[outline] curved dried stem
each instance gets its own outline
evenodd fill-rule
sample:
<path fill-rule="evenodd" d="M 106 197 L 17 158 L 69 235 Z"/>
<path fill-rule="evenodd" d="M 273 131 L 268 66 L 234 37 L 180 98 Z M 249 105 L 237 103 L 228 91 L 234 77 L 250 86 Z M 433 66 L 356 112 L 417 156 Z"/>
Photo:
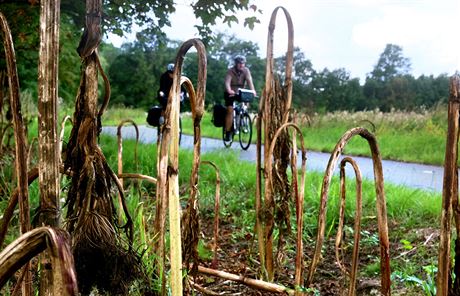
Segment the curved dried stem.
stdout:
<path fill-rule="evenodd" d="M 374 175 L 376 195 L 376 203 L 378 224 L 380 247 L 381 265 L 381 291 L 382 295 L 390 295 L 390 287 L 391 283 L 390 276 L 389 243 L 385 196 L 383 182 L 383 174 L 381 157 L 376 139 L 370 132 L 363 128 L 358 127 L 349 130 L 341 137 L 334 149 L 329 160 L 323 180 L 321 192 L 321 196 L 318 221 L 318 230 L 315 251 L 308 274 L 307 281 L 307 286 L 311 286 L 316 268 L 320 258 L 322 245 L 323 244 L 326 222 L 326 217 L 328 193 L 334 169 L 341 154 L 345 146 L 353 136 L 359 135 L 368 141 L 371 150 L 374 170 Z"/>
<path fill-rule="evenodd" d="M 138 149 L 139 135 L 139 130 L 137 125 L 133 120 L 129 119 L 125 119 L 120 122 L 117 127 L 118 152 L 118 174 L 122 174 L 123 172 L 123 162 L 122 158 L 123 148 L 122 142 L 123 142 L 121 130 L 124 125 L 129 123 L 133 125 L 136 133 L 136 143 L 135 147 L 134 152 L 135 170 L 138 171 L 138 152 L 137 154 Z M 123 183 L 121 180 L 121 184 L 123 188 Z"/>
<path fill-rule="evenodd" d="M 256 229 L 258 240 L 259 256 L 264 277 L 271 281 L 273 280 L 274 271 L 273 258 L 273 247 L 272 236 L 274 221 L 274 217 L 266 216 L 262 212 L 262 207 L 266 208 L 266 212 L 274 207 L 274 197 L 265 193 L 265 200 L 262 201 L 262 169 L 265 174 L 270 169 L 267 165 L 268 159 L 268 148 L 272 140 L 272 132 L 277 129 L 278 122 L 272 120 L 275 114 L 270 102 L 276 98 L 284 97 L 284 108 L 278 111 L 282 112 L 281 124 L 288 122 L 288 112 L 292 99 L 292 77 L 293 55 L 293 27 L 292 20 L 288 12 L 285 8 L 280 6 L 274 9 L 272 13 L 268 30 L 267 45 L 267 59 L 265 78 L 265 85 L 259 105 L 257 128 L 257 144 L 256 152 L 257 154 L 256 167 Z M 275 93 L 280 90 L 274 88 L 278 85 L 274 77 L 274 69 L 273 44 L 276 16 L 279 9 L 282 9 L 286 17 L 288 29 L 288 45 L 286 57 L 285 83 L 281 93 Z M 262 168 L 262 125 L 264 128 L 264 168 Z"/>
<path fill-rule="evenodd" d="M 0 287 L 3 287 L 9 278 L 26 263 L 39 254 L 48 249 L 51 256 L 51 261 L 53 273 L 53 287 L 49 290 L 55 295 L 78 295 L 76 275 L 70 245 L 70 239 L 68 235 L 65 231 L 48 227 L 39 227 L 24 234 L 7 246 L 0 254 Z"/>
<path fill-rule="evenodd" d="M 293 137 L 293 146 L 291 152 L 292 187 L 294 191 L 294 197 L 296 205 L 297 241 L 296 248 L 295 285 L 300 287 L 303 283 L 302 271 L 303 269 L 303 242 L 302 238 L 303 226 L 303 214 L 304 192 L 305 183 L 306 163 L 306 152 L 303 135 L 299 127 L 293 123 L 285 123 L 278 129 L 273 137 L 273 139 L 269 148 L 269 155 L 272 155 L 278 138 L 282 132 L 286 130 L 290 127 L 294 129 Z M 297 168 L 297 144 L 296 134 L 299 133 L 301 144 L 301 156 L 302 158 L 300 188 L 297 182 L 298 177 Z M 267 170 L 267 180 L 269 184 L 269 189 L 266 186 L 266 195 L 268 190 L 274 190 L 273 189 L 273 183 L 272 170 Z M 268 160 L 267 167 L 272 168 L 272 160 L 271 156 Z"/>
<path fill-rule="evenodd" d="M 349 163 L 354 169 L 356 181 L 356 206 L 354 228 L 354 245 L 352 259 L 349 290 L 347 295 L 351 296 L 356 294 L 356 281 L 358 265 L 359 251 L 359 247 L 361 227 L 362 203 L 362 178 L 361 173 L 357 164 L 351 157 L 344 157 L 340 164 L 340 197 L 341 195 L 340 213 L 335 244 L 335 250 L 337 263 L 343 274 L 349 274 L 342 262 L 343 255 L 341 246 L 342 244 L 343 230 L 346 200 L 346 180 L 345 169 L 346 163 Z"/>
<path fill-rule="evenodd" d="M 5 17 L 0 11 L 0 27 L 2 32 L 8 77 L 10 103 L 13 119 L 12 118 L 15 138 L 15 154 L 17 183 L 19 188 L 20 222 L 21 234 L 30 230 L 29 193 L 27 183 L 27 154 L 26 149 L 27 145 L 25 133 L 25 129 L 21 111 L 19 83 L 15 54 L 11 32 Z M 22 291 L 24 296 L 32 295 L 31 278 L 30 272 L 26 272 Z M 30 267 L 26 265 L 25 268 L 27 269 Z"/>
<path fill-rule="evenodd" d="M 194 163 L 192 169 L 191 181 L 192 187 L 196 187 L 199 162 L 200 139 L 200 123 L 204 110 L 204 101 L 206 82 L 206 51 L 203 43 L 198 39 L 190 39 L 183 43 L 179 49 L 176 58 L 172 85 L 165 114 L 165 123 L 161 132 L 161 140 L 159 152 L 158 171 L 157 198 L 158 204 L 155 225 L 155 231 L 158 235 L 157 257 L 159 261 L 158 264 L 160 268 L 165 267 L 165 247 L 164 242 L 166 210 L 169 204 L 171 259 L 171 285 L 172 295 L 182 295 L 182 273 L 180 215 L 178 174 L 179 128 L 179 98 L 182 67 L 185 55 L 192 46 L 196 48 L 198 55 L 198 76 L 196 100 L 191 97 L 194 126 Z M 164 269 L 160 270 L 162 284 L 161 294 L 165 295 L 166 291 Z M 191 199 L 193 198 L 193 188 Z"/>
<path fill-rule="evenodd" d="M 125 119 L 120 122 L 117 127 L 118 154 L 118 175 L 121 175 L 123 172 L 123 161 L 122 156 L 123 154 L 122 135 L 121 131 L 123 126 L 128 123 L 132 124 L 134 126 L 136 134 L 136 142 L 134 150 L 135 171 L 138 171 L 138 154 L 139 130 L 137 125 L 133 120 L 129 119 Z M 122 194 L 118 194 L 118 199 L 119 207 L 123 209 L 123 201 L 121 195 Z M 120 183 L 121 187 L 121 191 L 123 191 L 124 190 L 123 181 L 121 178 Z M 120 211 L 119 216 L 119 221 L 121 221 L 122 217 Z"/>
<path fill-rule="evenodd" d="M 270 19 L 268 35 L 267 40 L 267 53 L 266 58 L 267 62 L 266 66 L 265 87 L 264 92 L 268 95 L 271 91 L 274 74 L 274 62 L 273 53 L 274 33 L 277 13 L 279 9 L 283 10 L 284 14 L 286 18 L 288 30 L 288 45 L 286 54 L 285 75 L 285 81 L 284 86 L 286 94 L 285 110 L 289 110 L 291 105 L 292 97 L 292 77 L 293 59 L 294 37 L 294 29 L 291 17 L 288 11 L 282 6 L 277 6 L 273 11 Z M 284 123 L 288 122 L 288 118 L 289 117 L 285 116 L 283 122 Z M 270 108 L 265 104 L 268 102 L 264 102 L 266 108 Z"/>
<path fill-rule="evenodd" d="M 215 171 L 216 175 L 216 188 L 215 192 L 214 215 L 214 242 L 213 247 L 214 257 L 211 264 L 212 268 L 217 268 L 218 264 L 217 254 L 218 246 L 219 229 L 220 203 L 220 172 L 217 166 L 213 163 L 209 161 L 204 161 L 200 162 L 203 164 L 207 164 L 213 167 Z"/>

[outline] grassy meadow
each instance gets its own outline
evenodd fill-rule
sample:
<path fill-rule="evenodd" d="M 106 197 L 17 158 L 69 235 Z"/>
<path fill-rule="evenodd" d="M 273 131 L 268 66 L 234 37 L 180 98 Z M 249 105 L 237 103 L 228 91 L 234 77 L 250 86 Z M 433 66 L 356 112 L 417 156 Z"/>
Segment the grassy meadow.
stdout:
<path fill-rule="evenodd" d="M 445 108 L 439 107 L 434 110 L 424 110 L 420 112 L 399 112 L 383 113 L 378 110 L 352 113 L 340 112 L 325 115 L 299 116 L 298 121 L 305 138 L 307 149 L 325 152 L 331 151 L 343 133 L 349 129 L 358 126 L 365 127 L 376 135 L 383 158 L 403 161 L 442 165 L 445 151 L 444 145 L 447 125 Z M 390 235 L 393 287 L 400 292 L 395 295 L 429 295 L 433 292 L 437 261 L 437 248 L 441 198 L 441 194 L 385 184 Z M 249 233 L 253 233 L 255 217 L 254 208 L 255 182 L 255 164 L 238 161 L 238 152 L 223 149 L 224 153 L 218 151 L 202 155 L 202 159 L 212 161 L 219 167 L 222 179 L 221 192 L 222 197 L 221 217 L 232 225 L 233 232 L 232 239 L 237 243 L 245 240 Z M 360 268 L 360 278 L 370 278 L 379 276 L 377 224 L 375 206 L 375 191 L 373 183 L 365 181 L 363 187 L 363 217 L 362 248 L 366 250 Z M 323 175 L 316 172 L 307 172 L 305 194 L 304 237 L 307 247 L 312 248 L 315 239 L 319 200 Z M 200 172 L 200 209 L 203 220 L 212 220 L 213 214 L 214 180 L 214 172 L 203 165 Z M 332 250 L 339 210 L 339 178 L 334 177 L 330 190 L 328 206 L 326 236 L 326 246 Z M 139 154 L 142 173 L 154 175 L 155 145 L 141 145 Z M 128 114 L 139 124 L 145 124 L 145 112 L 137 110 L 109 110 L 110 120 L 104 121 L 106 125 L 114 125 Z M 192 160 L 191 152 L 183 150 L 180 155 L 180 184 L 187 184 Z M 366 141 L 356 137 L 346 147 L 345 153 L 355 155 L 371 155 Z M 202 136 L 220 138 L 222 129 L 212 126 L 211 115 L 208 111 L 202 121 Z M 115 167 L 116 148 L 115 139 L 104 136 L 101 144 L 112 166 Z M 355 206 L 354 198 L 348 198 L 346 214 L 348 225 L 345 229 L 349 247 L 351 246 L 352 224 Z M 190 114 L 182 114 L 184 134 L 192 134 Z M 347 183 L 348 196 L 354 197 L 355 185 L 352 180 Z M 126 140 L 124 151 L 132 151 L 134 143 Z M 129 171 L 130 154 L 125 152 L 127 158 L 125 171 Z M 292 240 L 287 249 L 295 247 Z M 184 190 L 184 205 L 187 191 Z"/>
<path fill-rule="evenodd" d="M 300 117 L 298 121 L 305 138 L 307 149 L 326 152 L 331 151 L 343 133 L 352 127 L 363 126 L 374 132 L 377 138 L 383 158 L 441 165 L 443 161 L 447 111 L 440 107 L 436 109 L 415 113 L 370 111 L 353 113 L 345 112 Z M 441 195 L 436 193 L 386 184 L 385 189 L 387 205 L 393 291 L 393 295 L 433 295 L 437 262 Z M 247 248 L 251 259 L 248 269 L 257 270 L 258 266 L 254 229 L 255 217 L 255 163 L 240 161 L 238 151 L 224 149 L 202 154 L 202 160 L 212 161 L 220 169 L 221 187 L 221 199 L 220 216 L 223 229 L 222 239 L 231 245 Z M 153 256 L 150 247 L 154 237 L 150 231 L 155 215 L 155 186 L 144 181 L 140 183 L 126 180 L 127 202 L 135 223 L 135 233 L 136 249 L 143 250 L 145 266 L 151 266 Z M 362 222 L 359 275 L 359 280 L 379 282 L 379 252 L 374 183 L 363 181 L 363 217 Z M 340 272 L 335 264 L 334 244 L 339 212 L 339 177 L 333 177 L 328 202 L 326 237 L 322 264 L 318 268 L 317 281 L 340 278 Z M 305 266 L 309 266 L 310 257 L 316 237 L 319 202 L 323 173 L 307 171 L 305 189 L 304 222 Z M 156 144 L 138 144 L 138 165 L 134 158 L 135 141 L 123 140 L 123 172 L 135 172 L 156 177 Z M 199 202 L 202 232 L 209 233 L 214 215 L 215 171 L 209 166 L 202 165 L 200 169 Z M 345 237 L 345 254 L 351 254 L 352 244 L 356 186 L 351 178 L 347 178 L 347 199 Z M 146 111 L 142 110 L 114 108 L 107 111 L 103 118 L 103 125 L 116 125 L 123 119 L 131 118 L 140 125 L 145 124 Z M 188 185 L 193 159 L 192 150 L 181 150 L 179 172 L 181 202 L 185 208 L 188 196 Z M 101 134 L 100 143 L 109 164 L 113 170 L 117 171 L 117 138 Z M 345 149 L 346 154 L 369 155 L 370 151 L 365 141 L 355 137 Z M 292 236 L 286 240 L 285 251 L 287 255 L 283 260 L 287 275 L 293 274 L 293 254 L 295 250 L 295 242 Z M 202 121 L 202 136 L 220 138 L 222 129 L 212 126 L 211 115 L 207 111 Z M 211 259 L 211 237 L 203 234 L 199 247 L 199 253 L 204 263 Z M 31 186 L 31 208 L 35 210 L 38 206 L 38 187 L 35 181 Z M 182 114 L 184 134 L 192 134 L 190 115 Z M 285 276 L 278 279 L 281 284 L 292 285 L 292 280 Z M 67 186 L 64 178 L 62 185 L 62 200 L 66 197 Z M 29 135 L 36 134 L 36 123 L 29 126 Z M 294 205 L 290 207 L 292 225 L 295 226 Z M 7 200 L 1 200 L 0 209 L 6 208 Z M 227 251 L 222 247 L 221 256 L 227 257 Z M 71 127 L 68 123 L 66 130 L 67 138 Z M 9 242 L 16 236 L 10 231 Z M 276 228 L 274 237 L 279 238 L 279 232 Z M 7 171 L 1 171 L 1 179 Z M 238 251 L 246 253 L 246 248 Z"/>
<path fill-rule="evenodd" d="M 385 185 L 386 194 L 391 248 L 392 266 L 393 288 L 404 292 L 396 295 L 425 295 L 425 289 L 433 289 L 434 284 L 430 284 L 434 276 L 432 270 L 437 264 L 437 227 L 440 216 L 441 195 L 429 192 L 406 188 L 401 186 Z M 255 163 L 238 161 L 238 152 L 226 150 L 203 154 L 201 159 L 211 161 L 219 167 L 221 179 L 221 223 L 230 225 L 233 234 L 227 239 L 238 245 L 249 237 L 255 237 L 254 232 L 255 212 L 254 207 L 255 185 Z M 365 181 L 363 185 L 363 225 L 361 245 L 363 257 L 360 267 L 360 278 L 378 278 L 379 270 L 378 242 L 375 197 L 375 190 L 373 182 Z M 304 239 L 307 248 L 314 248 L 320 193 L 323 174 L 315 172 L 308 172 L 306 177 L 304 223 Z M 213 221 L 214 211 L 215 172 L 208 166 L 202 165 L 200 169 L 199 205 L 203 228 L 212 227 L 204 221 Z M 334 177 L 330 190 L 327 216 L 325 261 L 333 257 L 333 242 L 338 221 L 339 205 L 339 177 Z M 147 145 L 139 144 L 139 173 L 155 176 L 156 152 L 156 145 Z M 352 245 L 355 186 L 353 180 L 348 180 L 347 187 L 348 195 L 346 213 L 346 248 L 350 251 Z M 180 180 L 183 205 L 185 206 L 187 198 L 187 186 L 192 164 L 193 156 L 191 150 L 181 150 L 180 155 Z M 111 167 L 116 168 L 117 146 L 115 137 L 102 136 L 101 145 Z M 131 172 L 135 170 L 135 163 L 133 157 L 134 141 L 124 140 L 124 172 Z M 209 238 L 204 238 L 200 253 L 205 261 L 211 251 L 204 246 L 211 243 Z M 143 213 L 151 218 L 153 204 L 145 200 L 141 204 Z M 146 196 L 152 196 L 153 186 L 144 183 L 142 189 Z M 287 253 L 293 252 L 295 245 L 294 241 L 288 240 L 286 247 Z M 131 203 L 132 212 L 139 214 L 139 204 Z M 291 207 L 291 218 L 294 219 L 295 208 Z M 427 238 L 430 234 L 432 238 L 427 242 Z M 253 253 L 257 244 L 253 244 Z M 142 235 L 148 238 L 148 233 Z M 277 229 L 274 237 L 278 236 Z M 283 284 L 290 285 L 289 281 Z"/>

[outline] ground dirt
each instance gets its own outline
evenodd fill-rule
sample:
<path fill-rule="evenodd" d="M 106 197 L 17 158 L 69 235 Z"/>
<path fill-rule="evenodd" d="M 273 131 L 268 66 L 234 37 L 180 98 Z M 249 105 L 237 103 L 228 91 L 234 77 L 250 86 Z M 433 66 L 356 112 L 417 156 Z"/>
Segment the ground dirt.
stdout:
<path fill-rule="evenodd" d="M 437 260 L 437 246 L 440 232 L 435 228 L 405 229 L 396 223 L 389 221 L 392 272 L 397 269 L 402 269 L 407 262 L 420 267 L 431 264 Z M 216 269 L 223 271 L 250 278 L 258 278 L 259 267 L 256 240 L 250 232 L 238 238 L 235 234 L 242 231 L 234 228 L 230 220 L 225 219 L 221 222 L 218 255 L 218 265 Z M 380 295 L 380 274 L 378 270 L 379 256 L 379 247 L 376 227 L 367 227 L 363 224 L 363 230 L 367 233 L 373 233 L 371 237 L 362 236 L 361 241 L 360 253 L 359 274 L 357 284 L 357 295 Z M 348 277 L 342 274 L 336 262 L 334 245 L 335 241 L 335 235 L 331 235 L 325 242 L 322 259 L 316 270 L 313 287 L 317 293 L 307 293 L 304 295 L 347 295 L 349 283 Z M 284 295 L 280 293 L 276 293 L 259 290 L 231 281 L 198 273 L 194 279 L 195 283 L 206 290 L 189 292 L 188 295 Z M 294 275 L 294 258 L 295 250 L 287 250 L 281 266 L 277 269 L 275 283 L 288 287 L 293 289 Z M 392 285 L 392 295 L 425 295 L 421 288 L 401 281 L 393 280 Z M 305 242 L 305 259 L 304 278 L 305 278 L 314 250 L 314 237 L 310 242 Z M 203 239 L 210 245 L 212 244 L 212 231 L 213 227 L 210 219 L 201 223 Z M 350 262 L 352 246 L 349 241 L 349 248 L 345 248 L 344 252 L 345 264 Z M 412 248 L 410 249 L 399 241 L 403 238 L 410 238 Z M 211 259 L 200 262 L 203 266 L 212 267 Z M 369 266 L 377 266 L 377 271 L 373 273 Z M 295 246 L 294 242 L 288 242 L 286 246 Z M 424 277 L 421 272 L 419 278 Z M 351 237 L 345 240 L 352 241 Z"/>

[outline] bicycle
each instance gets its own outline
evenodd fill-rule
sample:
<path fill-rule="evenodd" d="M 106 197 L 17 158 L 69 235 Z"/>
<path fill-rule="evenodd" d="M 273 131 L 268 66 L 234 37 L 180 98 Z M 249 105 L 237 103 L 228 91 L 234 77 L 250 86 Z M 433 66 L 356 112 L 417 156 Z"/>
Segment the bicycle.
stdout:
<path fill-rule="evenodd" d="M 228 148 L 232 145 L 234 136 L 237 135 L 239 136 L 239 141 L 240 145 L 243 150 L 247 150 L 251 144 L 252 136 L 252 121 L 248 111 L 249 104 L 255 97 L 254 93 L 250 90 L 244 89 L 240 89 L 235 97 L 235 101 L 233 103 L 233 115 L 232 130 L 232 134 L 229 141 L 226 141 L 226 130 L 224 125 L 222 129 L 222 137 L 224 144 L 224 146 Z"/>
<path fill-rule="evenodd" d="M 159 106 L 155 105 L 149 109 L 147 118 L 146 120 L 149 125 L 156 127 L 157 127 L 158 130 L 164 123 L 164 114 L 166 107 L 164 106 Z M 188 99 L 188 95 L 185 91 L 181 91 L 180 96 L 180 106 L 182 107 L 184 100 L 184 99 Z M 181 114 L 179 114 L 179 144 L 180 146 L 182 135 L 182 123 Z M 164 94 L 161 90 L 158 95 L 159 98 L 164 97 Z"/>

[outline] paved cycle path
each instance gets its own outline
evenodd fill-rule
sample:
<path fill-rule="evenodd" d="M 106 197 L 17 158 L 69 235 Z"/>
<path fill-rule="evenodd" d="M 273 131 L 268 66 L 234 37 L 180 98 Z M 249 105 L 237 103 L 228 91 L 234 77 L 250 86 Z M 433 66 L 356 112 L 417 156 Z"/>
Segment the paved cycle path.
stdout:
<path fill-rule="evenodd" d="M 444 167 L 411 163 L 383 160 L 382 163 L 385 183 L 391 183 L 429 191 L 442 192 L 443 172 Z M 324 172 L 330 157 L 330 153 L 324 153 L 311 151 L 307 151 L 307 171 L 315 171 Z M 353 158 L 358 164 L 362 174 L 363 178 L 373 180 L 373 168 L 372 159 L 365 157 L 357 157 L 353 156 Z M 204 153 L 220 149 L 224 151 L 226 150 L 221 139 L 202 138 L 201 145 L 201 152 Z M 156 143 L 157 129 L 146 126 L 139 126 L 139 141 L 143 143 Z M 254 143 L 245 151 L 242 150 L 238 142 L 234 142 L 231 148 L 240 152 L 238 157 L 242 160 L 255 162 L 256 158 L 256 147 Z M 193 149 L 193 137 L 189 135 L 182 135 L 181 145 L 181 149 Z M 135 129 L 131 126 L 127 126 L 122 129 L 122 134 L 124 139 L 135 139 Z M 109 127 L 103 127 L 103 133 L 112 135 L 116 135 L 117 127 Z M 347 176 L 354 176 L 352 169 L 347 167 Z M 340 170 L 336 167 L 336 173 Z"/>

